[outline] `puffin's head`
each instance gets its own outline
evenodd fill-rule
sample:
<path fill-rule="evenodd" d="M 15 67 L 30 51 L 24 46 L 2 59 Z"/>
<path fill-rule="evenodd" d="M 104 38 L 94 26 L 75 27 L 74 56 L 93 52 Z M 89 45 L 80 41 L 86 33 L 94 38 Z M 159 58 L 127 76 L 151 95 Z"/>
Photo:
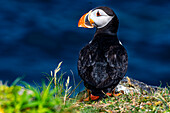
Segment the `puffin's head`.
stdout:
<path fill-rule="evenodd" d="M 78 27 L 91 28 L 95 27 L 99 29 L 102 28 L 103 28 L 109 24 L 111 24 L 113 26 L 114 23 L 117 24 L 116 27 L 118 27 L 118 25 L 119 22 L 117 17 L 113 10 L 107 7 L 98 7 L 96 8 L 91 10 L 87 13 L 83 15 L 80 19 L 78 23 Z"/>

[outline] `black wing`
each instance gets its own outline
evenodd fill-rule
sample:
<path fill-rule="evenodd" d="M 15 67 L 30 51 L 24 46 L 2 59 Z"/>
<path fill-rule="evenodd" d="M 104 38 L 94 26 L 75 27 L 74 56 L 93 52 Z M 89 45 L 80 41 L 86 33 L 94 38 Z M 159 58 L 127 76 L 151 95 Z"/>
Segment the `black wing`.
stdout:
<path fill-rule="evenodd" d="M 115 86 L 120 82 L 118 81 L 122 80 L 126 73 L 128 65 L 128 58 L 127 53 L 123 46 L 121 45 L 113 45 L 115 46 L 110 46 L 109 50 L 105 53 L 105 56 L 107 64 L 108 64 L 106 68 L 106 72 L 108 75 L 107 79 L 103 80 L 100 84 L 98 84 L 96 88 L 102 88 L 111 86 Z"/>
<path fill-rule="evenodd" d="M 88 45 L 84 47 L 80 52 L 78 63 L 78 72 L 80 76 L 84 81 L 87 84 L 96 88 L 102 88 L 100 89 L 114 85 L 115 84 L 116 86 L 119 82 L 124 76 L 126 72 L 128 63 L 126 50 L 120 45 L 114 46 L 110 46 L 109 51 L 108 49 L 105 53 L 105 55 L 100 55 L 96 54 L 97 46 L 98 45 L 92 46 Z M 98 64 L 97 59 L 98 59 L 102 56 L 104 56 L 102 63 L 107 65 L 105 65 L 101 70 L 101 66 L 100 64 L 97 68 Z M 97 69 L 97 76 L 99 77 L 95 78 L 96 77 L 95 72 L 96 74 L 96 67 Z M 99 79 L 101 80 L 98 80 Z"/>
<path fill-rule="evenodd" d="M 80 76 L 84 81 L 85 82 L 90 85 L 95 86 L 96 86 L 96 83 L 94 79 L 91 75 L 91 73 L 92 73 L 95 62 L 95 60 L 94 60 L 96 55 L 95 52 L 97 48 L 97 46 L 91 46 L 87 45 L 80 51 L 79 55 L 78 64 L 78 73 Z"/>

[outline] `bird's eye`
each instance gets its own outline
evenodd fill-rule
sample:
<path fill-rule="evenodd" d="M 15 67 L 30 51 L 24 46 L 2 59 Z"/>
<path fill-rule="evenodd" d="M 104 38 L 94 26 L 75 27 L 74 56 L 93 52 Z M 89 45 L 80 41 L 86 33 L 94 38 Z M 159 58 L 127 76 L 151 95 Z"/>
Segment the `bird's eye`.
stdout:
<path fill-rule="evenodd" d="M 96 14 L 96 16 L 101 16 L 101 13 L 100 15 L 99 10 Z"/>

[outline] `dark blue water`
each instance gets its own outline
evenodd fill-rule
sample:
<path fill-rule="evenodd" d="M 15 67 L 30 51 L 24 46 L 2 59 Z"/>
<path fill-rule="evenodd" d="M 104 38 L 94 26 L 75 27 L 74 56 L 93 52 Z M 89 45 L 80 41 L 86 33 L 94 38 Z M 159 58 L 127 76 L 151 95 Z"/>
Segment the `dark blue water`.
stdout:
<path fill-rule="evenodd" d="M 120 24 L 118 35 L 123 44 L 127 50 L 129 55 L 129 66 L 127 76 L 134 78 L 152 85 L 160 85 L 160 80 L 164 86 L 165 86 L 168 81 L 170 85 L 170 6 L 170 0 L 145 0 L 141 1 L 131 0 L 130 1 L 124 0 L 98 0 L 92 1 L 88 0 L 84 1 L 76 0 L 23 0 L 1 0 L 0 15 L 0 80 L 12 82 L 12 81 L 21 76 L 25 76 L 24 81 L 31 83 L 34 81 L 39 83 L 44 76 L 43 72 L 50 73 L 50 71 L 55 69 L 60 61 L 63 61 L 62 67 L 62 71 L 66 72 L 65 77 L 69 75 L 72 76 L 70 70 L 72 70 L 76 78 L 76 82 L 80 82 L 80 78 L 77 74 L 77 61 L 80 49 L 92 39 L 95 31 L 95 29 L 88 29 L 78 28 L 77 25 L 79 18 L 88 11 L 98 6 L 107 6 L 112 8 L 118 16 Z"/>

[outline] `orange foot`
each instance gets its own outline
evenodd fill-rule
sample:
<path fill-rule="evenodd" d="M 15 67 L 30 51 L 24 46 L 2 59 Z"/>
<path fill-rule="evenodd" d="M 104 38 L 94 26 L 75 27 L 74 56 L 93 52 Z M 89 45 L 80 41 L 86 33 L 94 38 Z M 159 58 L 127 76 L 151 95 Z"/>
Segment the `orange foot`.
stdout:
<path fill-rule="evenodd" d="M 118 96 L 122 94 L 123 93 L 114 94 L 116 93 L 111 94 L 113 93 L 106 93 L 107 96 L 111 97 L 113 95 L 114 96 Z"/>
<path fill-rule="evenodd" d="M 91 100 L 95 100 L 99 99 L 99 96 L 95 96 L 91 94 L 89 98 L 88 96 L 85 100 L 84 98 L 84 101 L 90 101 L 91 98 Z"/>
<path fill-rule="evenodd" d="M 111 97 L 112 95 L 112 93 L 106 93 L 107 96 Z"/>
<path fill-rule="evenodd" d="M 115 88 L 113 91 L 113 95 L 116 96 L 118 96 L 122 94 L 122 93 L 115 94 Z"/>
<path fill-rule="evenodd" d="M 122 93 L 114 94 L 116 93 L 112 94 L 115 96 L 119 96 L 123 94 Z"/>

